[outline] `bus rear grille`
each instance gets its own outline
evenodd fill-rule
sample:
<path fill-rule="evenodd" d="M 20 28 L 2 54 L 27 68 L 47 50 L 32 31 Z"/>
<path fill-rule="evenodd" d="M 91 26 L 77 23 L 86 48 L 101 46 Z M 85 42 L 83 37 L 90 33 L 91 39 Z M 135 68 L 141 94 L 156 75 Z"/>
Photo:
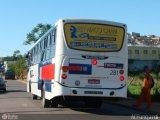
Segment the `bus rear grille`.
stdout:
<path fill-rule="evenodd" d="M 101 91 L 84 91 L 84 94 L 103 94 L 103 92 Z"/>

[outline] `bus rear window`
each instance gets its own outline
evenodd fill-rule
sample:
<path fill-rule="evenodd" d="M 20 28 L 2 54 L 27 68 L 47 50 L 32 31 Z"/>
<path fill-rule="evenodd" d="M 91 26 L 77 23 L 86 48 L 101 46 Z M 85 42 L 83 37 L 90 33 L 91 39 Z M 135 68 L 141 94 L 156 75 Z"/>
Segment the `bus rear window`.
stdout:
<path fill-rule="evenodd" d="M 98 24 L 82 23 L 68 23 L 64 25 L 64 30 L 67 44 L 69 48 L 79 50 L 87 51 L 104 52 L 119 51 L 121 48 L 123 44 L 125 32 L 124 28 L 119 26 L 114 26 L 102 24 Z"/>

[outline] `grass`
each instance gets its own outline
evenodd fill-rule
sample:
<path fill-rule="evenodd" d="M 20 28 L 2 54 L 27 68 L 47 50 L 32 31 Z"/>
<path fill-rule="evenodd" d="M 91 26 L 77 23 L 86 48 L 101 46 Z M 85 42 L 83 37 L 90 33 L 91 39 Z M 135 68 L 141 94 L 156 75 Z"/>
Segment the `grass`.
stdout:
<path fill-rule="evenodd" d="M 127 94 L 128 92 L 128 97 L 138 98 L 140 96 L 142 87 L 142 83 L 144 76 L 145 75 L 141 72 L 137 72 L 135 73 L 129 73 L 129 77 L 128 84 L 129 84 L 128 86 L 128 90 Z M 152 101 L 160 101 L 160 78 L 156 77 L 158 76 L 158 74 L 154 72 L 152 73 L 151 73 L 153 78 L 155 82 L 155 84 L 153 88 L 151 89 L 151 93 Z"/>

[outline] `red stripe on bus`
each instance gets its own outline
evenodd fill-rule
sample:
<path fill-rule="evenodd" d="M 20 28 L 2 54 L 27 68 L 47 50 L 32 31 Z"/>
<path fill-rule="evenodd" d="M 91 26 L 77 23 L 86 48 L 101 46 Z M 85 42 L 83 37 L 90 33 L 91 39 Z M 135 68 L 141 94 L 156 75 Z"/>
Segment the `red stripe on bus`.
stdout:
<path fill-rule="evenodd" d="M 50 65 L 43 66 L 41 70 L 41 76 L 42 80 L 50 80 L 54 79 L 55 74 L 54 76 L 55 68 L 55 64 L 48 64 Z"/>

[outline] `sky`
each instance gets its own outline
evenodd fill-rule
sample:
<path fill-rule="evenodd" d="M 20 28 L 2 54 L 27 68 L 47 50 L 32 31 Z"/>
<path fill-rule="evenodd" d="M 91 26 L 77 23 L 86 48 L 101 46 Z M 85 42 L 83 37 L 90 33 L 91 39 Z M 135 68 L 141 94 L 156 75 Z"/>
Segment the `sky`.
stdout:
<path fill-rule="evenodd" d="M 11 56 L 15 50 L 20 50 L 22 54 L 26 53 L 32 45 L 23 45 L 23 43 L 26 39 L 26 35 L 39 23 L 50 24 L 54 25 L 57 20 L 63 18 L 89 18 L 105 20 L 114 21 L 123 23 L 127 24 L 128 28 L 128 32 L 137 32 L 143 35 L 155 35 L 160 36 L 160 0 L 0 0 L 0 57 Z"/>

